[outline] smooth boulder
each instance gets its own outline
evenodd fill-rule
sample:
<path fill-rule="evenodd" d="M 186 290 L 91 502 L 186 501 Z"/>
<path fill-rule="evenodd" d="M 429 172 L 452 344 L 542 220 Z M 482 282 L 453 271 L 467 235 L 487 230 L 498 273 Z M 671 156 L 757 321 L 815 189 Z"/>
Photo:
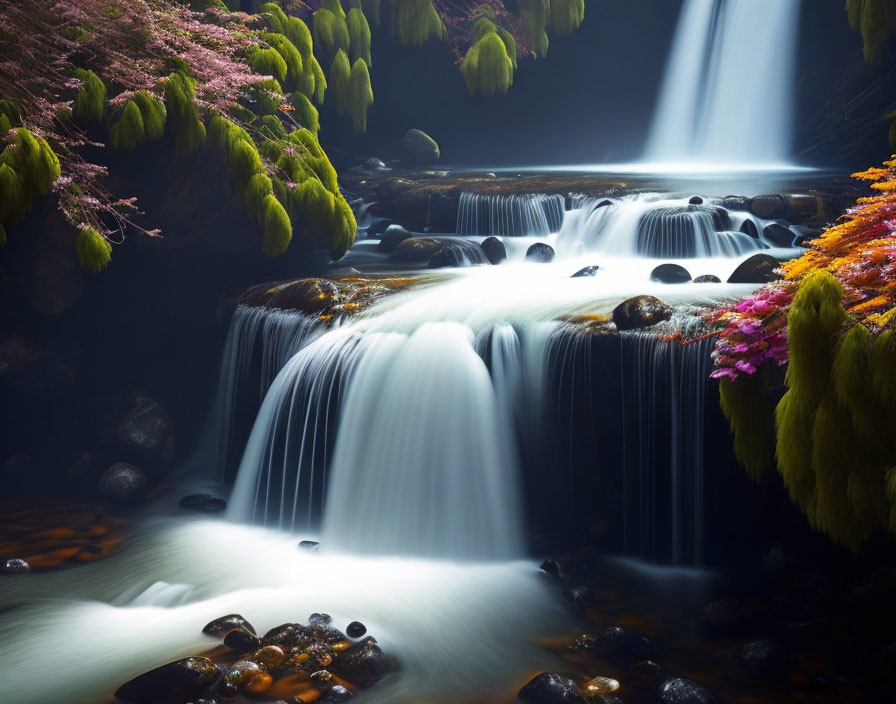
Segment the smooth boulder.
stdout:
<path fill-rule="evenodd" d="M 125 462 L 117 462 L 107 469 L 100 478 L 97 487 L 97 493 L 104 499 L 118 506 L 131 506 L 139 503 L 143 500 L 148 485 L 146 477 L 139 467 Z"/>
<path fill-rule="evenodd" d="M 239 628 L 244 628 L 252 634 L 256 634 L 255 628 L 243 617 L 239 614 L 231 614 L 217 618 L 210 622 L 203 628 L 202 633 L 215 637 L 222 638 L 230 631 Z"/>
<path fill-rule="evenodd" d="M 717 698 L 707 689 L 696 681 L 681 677 L 670 677 L 662 682 L 657 691 L 657 699 L 660 704 L 718 704 Z"/>
<path fill-rule="evenodd" d="M 751 219 L 747 219 L 740 225 L 740 232 L 749 236 L 754 239 L 759 239 L 759 231 L 757 226 L 755 222 Z"/>
<path fill-rule="evenodd" d="M 721 283 L 721 279 L 717 276 L 710 274 L 705 275 L 700 275 L 694 278 L 693 283 Z"/>
<path fill-rule="evenodd" d="M 778 259 L 766 254 L 754 254 L 739 265 L 728 279 L 728 283 L 739 284 L 760 284 L 772 282 L 780 278 L 776 271 L 779 265 Z"/>
<path fill-rule="evenodd" d="M 389 224 L 381 234 L 380 241 L 377 246 L 378 250 L 387 253 L 392 253 L 404 241 L 413 237 L 412 233 L 400 225 L 394 224 Z"/>
<path fill-rule="evenodd" d="M 786 216 L 788 211 L 788 202 L 786 198 L 780 194 L 759 195 L 752 199 L 750 205 L 750 211 L 758 217 L 765 219 L 771 219 L 782 218 Z"/>
<path fill-rule="evenodd" d="M 595 638 L 593 649 L 600 655 L 611 660 L 630 663 L 651 659 L 656 656 L 656 649 L 648 638 L 641 633 L 625 626 L 612 626 Z"/>
<path fill-rule="evenodd" d="M 642 295 L 628 299 L 619 304 L 613 311 L 612 318 L 618 330 L 622 331 L 650 327 L 670 319 L 674 311 L 672 307 L 664 303 L 659 299 L 653 296 Z"/>
<path fill-rule="evenodd" d="M 4 561 L 0 566 L 0 574 L 7 575 L 18 575 L 28 573 L 31 569 L 29 564 L 26 560 L 18 558 L 12 558 Z"/>
<path fill-rule="evenodd" d="M 365 687 L 370 687 L 388 674 L 392 668 L 390 659 L 380 648 L 374 638 L 368 637 L 343 651 L 333 663 L 333 671 L 341 677 L 350 682 Z"/>
<path fill-rule="evenodd" d="M 480 246 L 489 262 L 494 266 L 505 260 L 507 257 L 506 249 L 504 243 L 496 237 L 490 236 L 483 240 Z"/>
<path fill-rule="evenodd" d="M 781 247 L 791 247 L 796 236 L 794 232 L 787 227 L 776 223 L 773 223 L 766 226 L 763 230 L 763 237 L 774 245 Z"/>
<path fill-rule="evenodd" d="M 537 676 L 527 683 L 518 693 L 519 699 L 530 704 L 588 704 L 589 699 L 585 695 L 571 678 L 558 674 L 545 672 Z"/>
<path fill-rule="evenodd" d="M 424 132 L 418 129 L 411 129 L 403 137 L 400 144 L 400 149 L 404 160 L 410 164 L 415 165 L 424 165 L 434 163 L 440 159 L 440 150 L 438 145 L 434 139 Z"/>
<path fill-rule="evenodd" d="M 191 657 L 167 664 L 138 676 L 121 686 L 114 694 L 117 699 L 138 704 L 182 704 L 198 698 L 220 678 L 220 671 L 209 659 L 202 657 Z"/>
<path fill-rule="evenodd" d="M 442 246 L 433 254 L 428 263 L 428 267 L 432 269 L 445 268 L 453 268 L 467 266 L 469 262 L 461 247 L 456 244 L 449 243 Z"/>
<path fill-rule="evenodd" d="M 596 276 L 600 268 L 598 265 L 592 265 L 579 270 L 570 277 L 574 278 L 591 277 Z"/>
<path fill-rule="evenodd" d="M 679 265 L 670 263 L 657 266 L 651 273 L 650 278 L 653 281 L 669 284 L 679 284 L 691 281 L 691 275 L 685 268 Z"/>
<path fill-rule="evenodd" d="M 428 237 L 411 237 L 400 242 L 392 254 L 392 258 L 396 260 L 409 263 L 422 264 L 427 263 L 435 253 L 443 246 L 443 242 L 437 239 Z"/>
<path fill-rule="evenodd" d="M 554 259 L 555 253 L 554 249 L 551 246 L 544 243 L 535 243 L 529 247 L 526 253 L 526 260 L 541 263 L 549 263 Z"/>

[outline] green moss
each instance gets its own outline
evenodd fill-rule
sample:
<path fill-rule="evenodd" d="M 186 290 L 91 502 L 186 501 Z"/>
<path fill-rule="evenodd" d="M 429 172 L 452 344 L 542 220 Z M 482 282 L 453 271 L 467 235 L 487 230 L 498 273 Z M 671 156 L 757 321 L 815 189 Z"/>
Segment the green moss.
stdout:
<path fill-rule="evenodd" d="M 391 31 L 403 44 L 418 46 L 422 45 L 431 39 L 444 39 L 447 33 L 439 16 L 430 0 L 393 0 L 391 4 L 392 9 L 391 20 Z"/>
<path fill-rule="evenodd" d="M 488 32 L 472 45 L 468 51 L 461 68 L 468 89 L 471 94 L 483 94 L 504 93 L 511 87 L 513 80 L 513 62 L 508 55 L 504 42 L 495 32 Z"/>
<path fill-rule="evenodd" d="M 292 237 L 292 227 L 289 216 L 281 204 L 274 195 L 266 195 L 262 202 L 263 220 L 263 227 L 262 250 L 268 257 L 275 257 L 284 253 L 288 247 Z"/>
<path fill-rule="evenodd" d="M 234 118 L 244 123 L 253 123 L 258 117 L 255 113 L 242 105 L 236 104 L 228 108 L 228 114 Z"/>
<path fill-rule="evenodd" d="M 8 117 L 4 114 L 0 113 L 0 136 L 5 135 L 11 128 L 12 130 L 12 125 Z"/>
<path fill-rule="evenodd" d="M 76 118 L 83 121 L 101 121 L 104 117 L 106 93 L 106 88 L 103 82 L 92 70 L 76 69 L 73 74 L 83 83 L 76 95 L 73 108 L 73 113 Z"/>
<path fill-rule="evenodd" d="M 368 66 L 372 65 L 370 52 L 371 32 L 367 21 L 361 10 L 357 8 L 351 8 L 347 14 L 346 21 L 349 34 L 349 54 L 352 61 L 362 59 Z"/>
<path fill-rule="evenodd" d="M 287 66 L 285 60 L 275 48 L 256 48 L 251 54 L 249 58 L 249 64 L 252 71 L 260 75 L 266 75 L 271 76 L 279 81 L 285 81 L 287 73 Z"/>
<path fill-rule="evenodd" d="M 113 148 L 126 151 L 132 150 L 146 141 L 146 135 L 143 120 L 140 109 L 133 100 L 129 100 L 126 104 L 120 119 L 110 128 L 110 137 Z"/>
<path fill-rule="evenodd" d="M 108 265 L 111 259 L 111 245 L 94 227 L 83 227 L 79 232 L 76 242 L 76 254 L 83 269 L 90 273 L 99 273 Z"/>
<path fill-rule="evenodd" d="M 18 105 L 14 101 L 7 99 L 0 99 L 0 114 L 6 117 L 11 126 L 16 126 L 20 124 L 20 113 Z"/>
<path fill-rule="evenodd" d="M 322 8 L 313 14 L 312 29 L 314 50 L 327 61 L 339 51 L 349 52 L 350 41 L 345 16 L 335 14 L 326 8 Z"/>
<path fill-rule="evenodd" d="M 348 90 L 348 112 L 356 134 L 366 132 L 367 111 L 374 98 L 368 68 L 364 60 L 359 58 L 352 66 Z"/>
<path fill-rule="evenodd" d="M 875 430 L 880 414 L 871 385 L 870 361 L 873 343 L 873 334 L 861 324 L 852 327 L 841 337 L 836 346 L 832 368 L 832 380 L 835 393 L 839 402 L 850 413 L 856 434 L 860 436 L 870 434 L 865 444 L 873 444 L 875 440 Z"/>
<path fill-rule="evenodd" d="M 27 196 L 16 172 L 9 164 L 0 163 L 0 222 L 10 225 L 17 224 L 30 208 L 32 199 Z"/>
<path fill-rule="evenodd" d="M 871 387 L 877 401 L 889 416 L 896 416 L 896 332 L 891 329 L 886 329 L 879 334 L 874 342 L 869 363 L 871 379 Z"/>
<path fill-rule="evenodd" d="M 0 248 L 5 248 L 7 244 L 7 237 L 5 228 L 0 221 Z"/>
<path fill-rule="evenodd" d="M 546 28 L 550 17 L 550 0 L 519 0 L 520 9 L 529 29 L 533 50 L 537 57 L 545 57 L 549 47 L 549 40 L 546 32 Z"/>
<path fill-rule="evenodd" d="M 158 98 L 146 91 L 136 92 L 132 99 L 136 104 L 140 110 L 141 116 L 143 121 L 145 136 L 147 140 L 156 140 L 161 138 L 164 134 L 165 126 L 167 118 L 167 112 L 164 103 Z"/>
<path fill-rule="evenodd" d="M 375 28 L 379 26 L 380 22 L 380 0 L 361 0 L 361 8 L 370 26 Z"/>
<path fill-rule="evenodd" d="M 279 118 L 273 115 L 267 115 L 260 118 L 262 135 L 268 139 L 283 139 L 286 135 L 286 131 L 282 123 Z"/>
<path fill-rule="evenodd" d="M 321 7 L 332 13 L 336 16 L 345 18 L 346 14 L 339 0 L 321 0 Z"/>
<path fill-rule="evenodd" d="M 253 141 L 239 140 L 234 143 L 229 160 L 230 172 L 238 192 L 243 192 L 252 176 L 259 173 L 264 173 L 264 166 L 257 148 Z"/>
<path fill-rule="evenodd" d="M 281 85 L 276 79 L 270 79 L 256 84 L 255 89 L 260 114 L 273 114 L 278 112 L 285 99 Z"/>
<path fill-rule="evenodd" d="M 329 86 L 322 68 L 316 58 L 312 56 L 312 70 L 315 83 L 313 97 L 315 102 L 319 105 L 323 104 L 325 96 L 325 92 Z"/>
<path fill-rule="evenodd" d="M 517 69 L 517 49 L 515 40 L 511 33 L 503 28 L 499 28 L 497 32 L 498 35 L 504 44 L 506 52 L 512 63 L 513 68 Z"/>
<path fill-rule="evenodd" d="M 179 156 L 188 156 L 196 152 L 204 144 L 206 137 L 206 129 L 199 116 L 198 107 L 195 100 L 195 81 L 181 71 L 174 71 L 165 82 L 165 98 L 167 105 L 167 120 L 175 139 L 176 151 Z"/>
<path fill-rule="evenodd" d="M 30 203 L 35 197 L 47 194 L 60 175 L 61 171 L 59 160 L 45 139 L 37 137 L 24 127 L 18 127 L 7 137 L 8 145 L 0 155 L 0 162 L 9 166 L 14 170 L 20 181 L 25 199 L 29 201 L 27 210 L 30 210 Z"/>
<path fill-rule="evenodd" d="M 846 6 L 850 26 L 861 34 L 864 46 L 864 57 L 867 63 L 876 63 L 882 58 L 887 41 L 893 31 L 894 23 L 893 3 L 889 0 L 846 0 Z"/>
<path fill-rule="evenodd" d="M 553 32 L 562 37 L 570 36 L 581 24 L 584 18 L 585 7 L 584 0 L 551 0 L 550 5 L 550 22 Z"/>
<path fill-rule="evenodd" d="M 280 79 L 282 81 L 288 80 L 290 85 L 297 85 L 302 79 L 304 75 L 304 63 L 301 55 L 299 51 L 295 46 L 285 35 L 274 33 L 264 33 L 261 38 L 272 47 L 280 56 L 283 60 L 286 67 L 284 74 Z"/>
<path fill-rule="evenodd" d="M 273 193 L 273 187 L 271 179 L 265 173 L 256 173 L 250 179 L 245 190 L 244 199 L 245 206 L 249 215 L 257 220 L 263 225 L 263 215 L 264 211 L 263 206 L 265 197 Z"/>
<path fill-rule="evenodd" d="M 319 114 L 317 110 L 310 101 L 307 96 L 299 92 L 295 92 L 291 98 L 291 103 L 295 109 L 294 117 L 302 127 L 306 128 L 316 135 L 319 130 Z"/>
<path fill-rule="evenodd" d="M 475 23 L 473 27 L 473 42 L 477 41 L 490 32 L 497 32 L 497 27 L 493 21 L 486 17 L 480 17 Z"/>
<path fill-rule="evenodd" d="M 765 365 L 752 375 L 740 378 L 735 381 L 722 379 L 719 387 L 721 408 L 729 422 L 734 441 L 734 452 L 738 460 L 752 478 L 758 481 L 773 461 L 774 435 L 772 421 L 772 410 L 769 398 L 769 367 Z"/>
<path fill-rule="evenodd" d="M 330 71 L 328 84 L 335 97 L 335 102 L 338 114 L 343 115 L 347 111 L 349 103 L 349 84 L 351 76 L 351 67 L 347 55 L 344 51 L 339 50 L 332 64 Z"/>

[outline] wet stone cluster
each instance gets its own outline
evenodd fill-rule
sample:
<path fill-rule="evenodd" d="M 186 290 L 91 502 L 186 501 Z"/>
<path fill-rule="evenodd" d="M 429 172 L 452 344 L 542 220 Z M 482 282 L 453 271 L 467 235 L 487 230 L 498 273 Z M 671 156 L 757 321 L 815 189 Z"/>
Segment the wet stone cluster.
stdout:
<path fill-rule="evenodd" d="M 351 637 L 330 625 L 331 616 L 315 612 L 306 624 L 284 623 L 259 636 L 252 624 L 237 613 L 223 616 L 208 623 L 203 630 L 206 635 L 222 640 L 223 644 L 204 656 L 184 658 L 147 672 L 122 685 L 114 694 L 117 700 L 139 704 L 240 704 L 247 701 L 270 701 L 282 704 L 336 704 L 350 700 L 359 689 L 370 687 L 382 679 L 394 669 L 394 662 L 380 648 L 373 637 L 362 638 L 367 628 L 355 620 L 346 628 Z"/>

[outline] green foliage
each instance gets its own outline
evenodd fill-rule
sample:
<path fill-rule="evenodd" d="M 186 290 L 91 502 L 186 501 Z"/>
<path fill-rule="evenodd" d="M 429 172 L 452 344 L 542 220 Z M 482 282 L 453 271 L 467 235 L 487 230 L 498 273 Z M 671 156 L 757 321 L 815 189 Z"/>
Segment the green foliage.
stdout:
<path fill-rule="evenodd" d="M 271 179 L 265 173 L 256 173 L 250 179 L 247 185 L 244 196 L 244 202 L 249 215 L 257 220 L 263 225 L 263 203 L 266 196 L 273 194 L 273 187 Z"/>
<path fill-rule="evenodd" d="M 849 23 L 852 29 L 860 32 L 863 40 L 865 61 L 869 63 L 876 63 L 882 58 L 886 43 L 893 31 L 896 18 L 891 0 L 846 0 L 846 7 Z"/>
<path fill-rule="evenodd" d="M 262 75 L 268 75 L 280 81 L 285 81 L 287 74 L 287 65 L 284 59 L 276 49 L 272 48 L 256 48 L 251 54 L 249 58 L 249 65 L 253 72 Z"/>
<path fill-rule="evenodd" d="M 498 28 L 497 33 L 504 44 L 506 52 L 512 63 L 513 68 L 517 69 L 517 49 L 515 40 L 511 33 L 502 27 L 503 28 Z"/>
<path fill-rule="evenodd" d="M 357 8 L 351 8 L 345 17 L 349 35 L 349 54 L 352 61 L 362 59 L 368 66 L 372 65 L 370 52 L 371 32 L 367 20 L 361 10 Z"/>
<path fill-rule="evenodd" d="M 552 30 L 560 37 L 568 37 L 580 26 L 584 18 L 585 7 L 584 0 L 550 0 L 550 22 Z"/>
<path fill-rule="evenodd" d="M 316 135 L 319 130 L 319 115 L 317 110 L 313 105 L 307 96 L 300 92 L 292 93 L 291 103 L 295 109 L 294 117 L 302 127 L 306 128 Z"/>
<path fill-rule="evenodd" d="M 261 126 L 260 130 L 263 136 L 269 139 L 283 139 L 286 135 L 286 131 L 282 123 L 279 118 L 273 115 L 267 115 L 260 118 Z"/>
<path fill-rule="evenodd" d="M 73 113 L 76 118 L 83 121 L 102 121 L 105 108 L 106 88 L 102 81 L 92 70 L 76 69 L 73 74 L 83 83 L 77 93 L 74 102 Z"/>
<path fill-rule="evenodd" d="M 83 227 L 79 232 L 76 242 L 76 253 L 83 270 L 95 274 L 103 270 L 109 263 L 111 259 L 111 245 L 94 227 Z"/>
<path fill-rule="evenodd" d="M 133 100 L 129 100 L 126 104 L 121 117 L 110 129 L 110 137 L 113 148 L 127 151 L 132 150 L 145 142 L 146 136 L 143 119 L 139 108 Z"/>
<path fill-rule="evenodd" d="M 230 172 L 238 192 L 243 193 L 250 179 L 256 174 L 265 173 L 264 166 L 256 146 L 251 140 L 247 141 L 242 139 L 235 142 L 230 152 L 229 160 Z"/>
<path fill-rule="evenodd" d="M 468 51 L 461 68 L 468 89 L 471 94 L 492 94 L 498 92 L 503 93 L 510 89 L 513 81 L 513 62 L 508 55 L 505 44 L 495 31 L 488 31 L 472 45 Z"/>
<path fill-rule="evenodd" d="M 311 62 L 314 80 L 313 97 L 315 102 L 319 105 L 323 104 L 326 91 L 328 87 L 328 83 L 322 68 L 319 63 L 316 57 L 312 57 Z M 312 97 L 307 91 L 305 94 Z"/>
<path fill-rule="evenodd" d="M 546 30 L 550 16 L 550 0 L 519 0 L 519 6 L 528 26 L 534 53 L 539 57 L 545 57 L 549 47 L 549 41 Z"/>
<path fill-rule="evenodd" d="M 339 50 L 331 66 L 328 84 L 332 92 L 335 96 L 336 104 L 338 114 L 343 115 L 347 110 L 349 99 L 349 84 L 351 76 L 351 67 L 347 55 L 344 50 Z"/>
<path fill-rule="evenodd" d="M 288 80 L 291 85 L 297 85 L 302 79 L 304 75 L 304 63 L 301 54 L 295 46 L 288 38 L 281 34 L 275 33 L 264 33 L 261 38 L 273 48 L 279 55 L 283 61 L 286 67 L 282 77 L 271 74 L 283 81 Z"/>
<path fill-rule="evenodd" d="M 167 112 L 164 103 L 158 98 L 146 91 L 142 91 L 137 93 L 132 97 L 132 101 L 138 106 L 143 121 L 145 136 L 147 140 L 156 140 L 161 138 L 164 134 L 165 126 L 167 118 Z"/>
<path fill-rule="evenodd" d="M 204 143 L 206 139 L 206 129 L 199 117 L 198 107 L 195 100 L 195 81 L 188 75 L 178 69 L 166 79 L 164 89 L 166 102 L 168 107 L 167 120 L 175 139 L 176 151 L 179 156 L 188 156 L 196 152 Z"/>
<path fill-rule="evenodd" d="M 0 248 L 4 248 L 7 243 L 7 238 L 6 231 L 1 221 L 0 224 Z"/>
<path fill-rule="evenodd" d="M 17 223 L 31 207 L 31 199 L 27 197 L 16 171 L 6 163 L 0 163 L 0 223 L 11 225 Z"/>
<path fill-rule="evenodd" d="M 365 17 L 368 21 L 369 25 L 375 28 L 379 26 L 380 22 L 380 0 L 361 0 L 361 8 Z"/>
<path fill-rule="evenodd" d="M 755 480 L 759 480 L 767 467 L 771 465 L 773 457 L 774 435 L 771 419 L 772 411 L 769 396 L 769 370 L 767 364 L 752 375 L 739 378 L 735 381 L 723 377 L 720 383 L 720 405 L 725 416 L 729 421 L 734 440 L 734 454 L 750 476 Z"/>
<path fill-rule="evenodd" d="M 256 84 L 255 90 L 259 108 L 261 114 L 273 114 L 279 111 L 281 106 L 285 101 L 283 90 L 279 82 L 275 79 L 270 79 Z"/>
<path fill-rule="evenodd" d="M 363 59 L 358 58 L 352 66 L 347 94 L 347 110 L 351 118 L 355 134 L 366 132 L 366 121 L 368 107 L 373 104 L 374 98 L 367 65 Z"/>
<path fill-rule="evenodd" d="M 60 175 L 61 171 L 59 160 L 46 141 L 41 137 L 37 137 L 24 127 L 18 127 L 8 139 L 9 144 L 0 155 L 0 162 L 12 168 L 20 181 L 22 192 L 27 202 L 26 212 L 29 211 L 34 198 L 48 193 Z"/>
<path fill-rule="evenodd" d="M 393 35 L 397 36 L 401 43 L 408 45 L 420 46 L 426 43 L 430 38 L 441 39 L 446 37 L 446 30 L 439 16 L 430 0 L 392 0 L 391 29 Z"/>
<path fill-rule="evenodd" d="M 313 45 L 319 56 L 326 60 L 330 60 L 339 50 L 348 53 L 350 42 L 345 16 L 335 14 L 326 8 L 322 8 L 313 14 L 312 30 L 313 34 Z"/>
<path fill-rule="evenodd" d="M 274 195 L 266 195 L 262 202 L 263 226 L 262 250 L 268 257 L 275 257 L 284 253 L 288 247 L 292 237 L 292 227 L 289 216 L 284 208 Z"/>
<path fill-rule="evenodd" d="M 346 14 L 339 0 L 321 0 L 321 7 L 327 10 L 336 16 L 345 18 Z"/>
<path fill-rule="evenodd" d="M 6 99 L 0 99 L 0 116 L 6 119 L 6 123 L 10 125 L 2 132 L 5 132 L 12 127 L 20 124 L 20 115 L 18 105 L 13 101 Z"/>

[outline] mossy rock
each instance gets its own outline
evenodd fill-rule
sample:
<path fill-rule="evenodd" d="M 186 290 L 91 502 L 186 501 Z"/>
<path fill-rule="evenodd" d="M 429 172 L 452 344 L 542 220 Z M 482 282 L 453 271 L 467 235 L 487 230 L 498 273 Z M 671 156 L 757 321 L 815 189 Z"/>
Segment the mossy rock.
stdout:
<path fill-rule="evenodd" d="M 414 237 L 403 240 L 399 243 L 392 254 L 392 258 L 398 261 L 413 263 L 427 263 L 438 250 L 442 247 L 444 243 L 438 239 L 427 237 Z"/>
<path fill-rule="evenodd" d="M 323 278 L 308 278 L 289 282 L 284 284 L 257 286 L 246 292 L 240 299 L 240 303 L 253 306 L 262 306 L 300 311 L 311 314 L 317 314 L 331 307 L 340 301 L 339 287 L 331 280 Z"/>
<path fill-rule="evenodd" d="M 440 150 L 438 145 L 434 139 L 424 132 L 418 129 L 410 129 L 402 139 L 400 145 L 402 156 L 409 164 L 418 165 L 424 165 L 433 163 L 440 159 Z"/>
<path fill-rule="evenodd" d="M 737 284 L 760 284 L 775 281 L 782 277 L 775 271 L 780 265 L 777 259 L 767 254 L 755 254 L 740 264 L 728 279 L 728 283 Z"/>
<path fill-rule="evenodd" d="M 621 331 L 626 330 L 640 329 L 650 327 L 670 319 L 674 311 L 673 308 L 654 296 L 643 295 L 627 299 L 621 303 L 613 310 L 612 317 L 617 329 Z"/>

